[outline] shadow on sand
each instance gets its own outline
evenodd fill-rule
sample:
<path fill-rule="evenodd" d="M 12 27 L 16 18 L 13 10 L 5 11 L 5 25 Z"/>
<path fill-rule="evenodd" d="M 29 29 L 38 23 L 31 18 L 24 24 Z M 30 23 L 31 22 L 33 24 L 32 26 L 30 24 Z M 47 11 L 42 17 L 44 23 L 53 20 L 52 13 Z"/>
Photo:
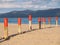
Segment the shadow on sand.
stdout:
<path fill-rule="evenodd" d="M 8 40 L 12 37 L 22 34 L 24 34 L 30 32 L 37 30 L 40 30 L 38 29 L 34 29 L 26 31 L 19 33 L 18 33 L 8 36 L 8 38 L 6 39 L 2 38 L 0 39 L 0 43 Z M 52 27 L 46 27 L 49 28 L 54 28 Z M 45 28 L 40 28 L 43 29 L 47 29 Z"/>
<path fill-rule="evenodd" d="M 0 43 L 6 41 L 10 39 L 10 37 L 13 37 L 18 35 L 23 34 L 30 32 L 37 30 L 39 29 L 33 29 L 31 30 L 26 31 L 19 33 L 18 33 L 8 36 L 8 38 L 6 39 L 2 38 L 0 39 Z"/>

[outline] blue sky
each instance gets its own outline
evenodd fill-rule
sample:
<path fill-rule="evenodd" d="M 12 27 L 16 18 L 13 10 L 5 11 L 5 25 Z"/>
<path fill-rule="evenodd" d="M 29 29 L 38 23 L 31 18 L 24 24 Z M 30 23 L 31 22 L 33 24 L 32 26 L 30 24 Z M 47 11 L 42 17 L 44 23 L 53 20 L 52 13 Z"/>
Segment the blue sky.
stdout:
<path fill-rule="evenodd" d="M 16 10 L 27 10 L 25 9 L 34 10 L 44 10 L 49 9 L 60 8 L 60 0 L 0 0 L 0 13 L 4 13 Z"/>

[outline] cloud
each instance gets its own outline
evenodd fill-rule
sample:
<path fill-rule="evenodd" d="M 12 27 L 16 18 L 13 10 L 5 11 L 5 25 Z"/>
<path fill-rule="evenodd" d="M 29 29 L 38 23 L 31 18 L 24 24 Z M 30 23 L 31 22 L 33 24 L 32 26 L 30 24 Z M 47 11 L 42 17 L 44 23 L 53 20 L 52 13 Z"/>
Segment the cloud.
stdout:
<path fill-rule="evenodd" d="M 39 8 L 39 5 L 35 5 L 34 8 L 37 8 L 35 9 Z"/>
<path fill-rule="evenodd" d="M 0 8 L 18 8 L 31 9 L 47 9 L 54 8 L 58 8 L 59 7 L 60 8 L 59 4 L 60 4 L 59 1 L 60 3 L 60 0 L 29 0 L 31 1 L 25 0 L 16 0 L 18 1 L 14 0 L 0 0 Z"/>
<path fill-rule="evenodd" d="M 14 0 L 0 0 L 0 4 L 5 3 L 12 3 L 17 1 Z"/>
<path fill-rule="evenodd" d="M 10 1 L 15 1 L 13 0 L 0 0 L 1 2 L 5 2 L 5 1 L 9 2 Z"/>
<path fill-rule="evenodd" d="M 51 0 L 54 2 L 60 2 L 60 0 Z"/>
<path fill-rule="evenodd" d="M 0 8 L 28 8 L 32 7 L 32 1 L 27 1 L 29 2 L 20 2 L 8 3 L 0 3 Z M 4 0 L 6 1 L 8 0 Z M 12 0 L 10 0 L 10 1 L 11 1 Z"/>
<path fill-rule="evenodd" d="M 27 1 L 29 2 L 22 2 L 20 3 L 19 1 L 19 4 L 24 5 L 28 5 L 32 4 L 32 1 Z M 18 3 L 18 2 L 17 1 L 17 3 Z"/>

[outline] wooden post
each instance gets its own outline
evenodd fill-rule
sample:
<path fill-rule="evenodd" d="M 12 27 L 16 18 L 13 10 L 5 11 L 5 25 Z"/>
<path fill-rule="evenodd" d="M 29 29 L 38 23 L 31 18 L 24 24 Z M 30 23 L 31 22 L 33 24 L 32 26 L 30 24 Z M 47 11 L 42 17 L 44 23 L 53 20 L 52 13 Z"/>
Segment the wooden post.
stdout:
<path fill-rule="evenodd" d="M 41 29 L 41 18 L 39 16 L 38 21 L 39 25 L 39 29 Z"/>
<path fill-rule="evenodd" d="M 7 39 L 8 37 L 8 18 L 4 18 L 4 39 Z"/>
<path fill-rule="evenodd" d="M 56 15 L 56 26 L 58 26 L 58 17 Z"/>
<path fill-rule="evenodd" d="M 43 24 L 43 28 L 45 28 L 46 23 L 46 19 L 44 17 L 42 18 Z"/>
<path fill-rule="evenodd" d="M 29 20 L 29 30 L 32 30 L 32 16 L 30 14 L 28 18 Z"/>
<path fill-rule="evenodd" d="M 50 24 L 51 21 L 51 17 L 48 17 L 48 23 L 50 28 L 51 22 Z"/>
<path fill-rule="evenodd" d="M 21 18 L 18 18 L 18 33 L 21 33 Z"/>

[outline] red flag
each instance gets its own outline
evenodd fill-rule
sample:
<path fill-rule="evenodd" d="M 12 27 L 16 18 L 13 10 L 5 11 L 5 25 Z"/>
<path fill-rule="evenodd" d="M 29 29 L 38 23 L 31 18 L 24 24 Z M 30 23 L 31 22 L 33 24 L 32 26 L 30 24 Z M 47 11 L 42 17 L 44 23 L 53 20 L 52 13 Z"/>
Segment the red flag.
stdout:
<path fill-rule="evenodd" d="M 52 21 L 51 20 L 51 17 L 48 17 L 48 22 Z"/>
<path fill-rule="evenodd" d="M 46 18 L 43 17 L 42 20 L 44 22 L 46 22 Z"/>
<path fill-rule="evenodd" d="M 58 16 L 56 16 L 56 20 L 58 20 Z"/>
<path fill-rule="evenodd" d="M 4 27 L 8 27 L 8 18 L 4 18 Z"/>
<path fill-rule="evenodd" d="M 31 22 L 32 19 L 32 16 L 30 14 L 28 18 Z"/>
<path fill-rule="evenodd" d="M 21 25 L 21 18 L 18 18 L 18 25 Z"/>
<path fill-rule="evenodd" d="M 39 22 L 41 22 L 41 18 L 39 16 L 38 21 Z"/>

